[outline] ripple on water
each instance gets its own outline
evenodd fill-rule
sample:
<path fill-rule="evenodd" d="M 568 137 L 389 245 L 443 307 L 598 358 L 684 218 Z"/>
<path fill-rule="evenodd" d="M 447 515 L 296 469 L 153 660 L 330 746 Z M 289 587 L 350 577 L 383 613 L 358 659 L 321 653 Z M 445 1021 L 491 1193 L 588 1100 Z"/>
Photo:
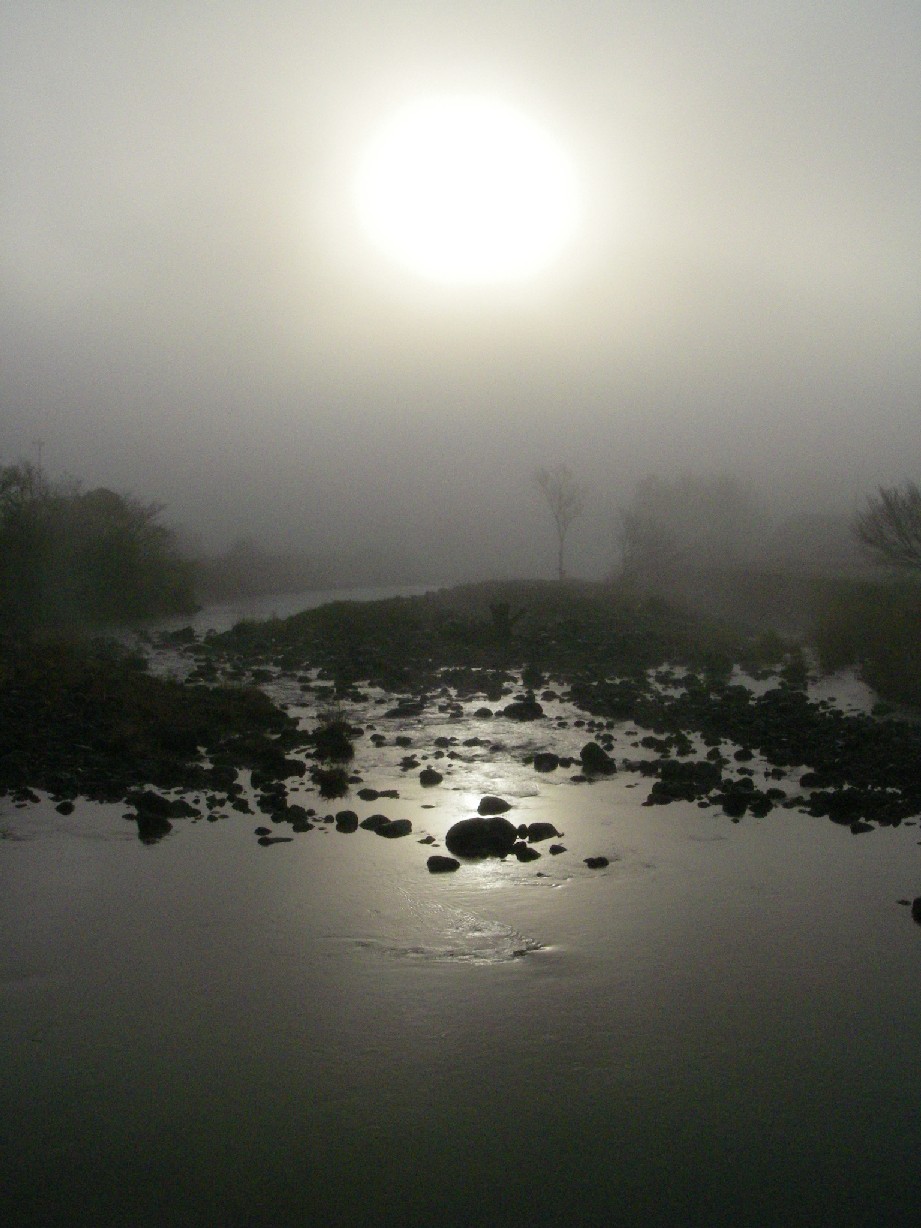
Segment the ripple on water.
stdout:
<path fill-rule="evenodd" d="M 348 937 L 343 940 L 353 947 L 387 959 L 415 961 L 430 964 L 503 964 L 544 949 L 544 944 L 501 922 L 476 916 L 463 910 L 439 907 L 428 920 L 428 928 L 437 932 L 423 935 L 422 941 L 407 942 L 393 936 L 367 937 Z"/>

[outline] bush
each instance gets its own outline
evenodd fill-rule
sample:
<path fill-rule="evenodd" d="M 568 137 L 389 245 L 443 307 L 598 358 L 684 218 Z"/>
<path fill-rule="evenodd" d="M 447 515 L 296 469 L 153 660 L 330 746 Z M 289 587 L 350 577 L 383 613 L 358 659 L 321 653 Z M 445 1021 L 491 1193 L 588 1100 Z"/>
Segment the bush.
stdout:
<path fill-rule="evenodd" d="M 814 631 L 814 641 L 823 669 L 831 671 L 852 666 L 858 669 L 863 679 L 885 699 L 913 706 L 921 706 L 921 585 L 913 581 L 895 582 L 842 582 L 828 589 L 822 599 Z"/>
<path fill-rule="evenodd" d="M 195 610 L 192 565 L 179 556 L 174 534 L 158 520 L 163 509 L 102 488 L 83 493 L 78 487 L 52 486 L 37 467 L 24 463 L 0 469 L 0 626 L 28 630 L 43 626 L 115 622 Z"/>

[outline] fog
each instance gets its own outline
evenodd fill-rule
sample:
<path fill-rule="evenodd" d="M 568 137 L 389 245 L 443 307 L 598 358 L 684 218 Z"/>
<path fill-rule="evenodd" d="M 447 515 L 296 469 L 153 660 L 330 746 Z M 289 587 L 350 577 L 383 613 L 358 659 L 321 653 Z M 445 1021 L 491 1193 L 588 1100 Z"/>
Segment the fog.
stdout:
<path fill-rule="evenodd" d="M 553 573 L 552 528 L 531 477 L 537 466 L 564 461 L 592 493 L 571 542 L 571 570 L 591 576 L 610 566 L 616 509 L 645 475 L 727 471 L 757 488 L 777 512 L 851 512 L 866 492 L 921 471 L 919 328 L 921 322 L 920 8 L 914 3 L 549 3 L 348 3 L 49 3 L 9 0 L 0 9 L 2 233 L 0 463 L 40 453 L 48 471 L 166 503 L 168 519 L 214 551 L 241 537 L 324 556 L 357 551 L 410 561 L 419 575 Z M 386 259 L 358 230 L 351 199 L 355 161 L 381 117 L 412 97 L 457 90 L 506 98 L 542 124 L 574 162 L 584 215 L 577 239 L 550 269 L 528 281 L 477 288 L 427 284 Z"/>

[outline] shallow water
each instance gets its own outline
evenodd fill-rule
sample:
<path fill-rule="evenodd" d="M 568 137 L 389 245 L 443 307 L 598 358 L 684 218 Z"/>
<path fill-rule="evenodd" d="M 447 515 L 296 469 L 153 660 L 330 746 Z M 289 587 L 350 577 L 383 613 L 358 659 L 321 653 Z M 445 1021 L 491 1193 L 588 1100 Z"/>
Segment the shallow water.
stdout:
<path fill-rule="evenodd" d="M 521 756 L 545 744 L 564 754 L 588 739 L 584 727 L 477 720 L 430 711 L 417 720 L 386 721 L 372 692 L 356 718 L 388 735 L 383 748 L 360 739 L 355 763 L 367 785 L 398 788 L 400 800 L 322 802 L 305 788 L 290 798 L 312 806 L 411 818 L 414 834 L 398 841 L 321 826 L 276 846 L 259 847 L 253 832 L 265 815 L 176 822 L 164 841 L 145 847 L 118 807 L 82 803 L 65 819 L 47 801 L 20 811 L 0 799 L 0 1004 L 5 1040 L 0 1074 L 0 1204 L 6 1224 L 217 1226 L 329 1224 L 896 1224 L 913 1222 L 919 1200 L 921 932 L 899 900 L 921 894 L 921 830 L 916 823 L 862 834 L 785 809 L 734 824 L 714 808 L 641 806 L 649 784 L 628 772 L 591 784 L 534 773 Z M 565 855 L 464 865 L 455 875 L 430 876 L 421 835 L 442 836 L 488 792 L 509 798 L 514 822 L 552 821 L 564 834 Z M 422 757 L 439 734 L 456 737 L 458 759 L 430 759 L 445 780 L 430 790 L 400 768 L 396 732 L 411 736 Z M 617 728 L 616 759 L 639 756 L 626 726 Z M 608 868 L 590 871 L 582 859 L 603 853 Z M 462 746 L 475 733 L 489 745 Z"/>

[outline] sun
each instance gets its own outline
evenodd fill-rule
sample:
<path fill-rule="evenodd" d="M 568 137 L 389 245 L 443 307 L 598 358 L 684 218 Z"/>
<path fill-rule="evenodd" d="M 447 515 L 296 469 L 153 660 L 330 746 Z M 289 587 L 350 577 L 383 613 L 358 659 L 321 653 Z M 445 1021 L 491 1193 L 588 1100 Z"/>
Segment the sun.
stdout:
<path fill-rule="evenodd" d="M 578 226 L 579 207 L 577 185 L 572 165 L 548 133 L 515 108 L 487 97 L 459 95 L 422 99 L 403 107 L 381 127 L 360 158 L 355 181 L 355 204 L 364 230 L 383 253 L 425 279 L 452 284 L 488 283 L 528 278 L 554 262 L 572 239 Z"/>

